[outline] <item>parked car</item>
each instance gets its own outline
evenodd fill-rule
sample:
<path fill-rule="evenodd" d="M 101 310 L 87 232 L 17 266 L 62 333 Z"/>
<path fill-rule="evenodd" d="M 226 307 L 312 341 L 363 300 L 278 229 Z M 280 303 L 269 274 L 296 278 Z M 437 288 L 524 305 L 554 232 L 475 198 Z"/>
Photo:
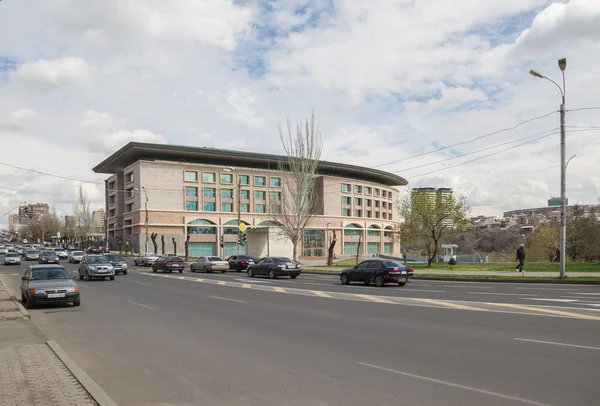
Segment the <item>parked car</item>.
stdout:
<path fill-rule="evenodd" d="M 135 259 L 134 257 L 134 265 L 139 266 L 150 266 L 152 265 L 158 260 L 159 256 L 155 253 L 146 253 L 138 255 Z"/>
<path fill-rule="evenodd" d="M 55 248 L 54 250 L 55 254 L 60 258 L 58 259 L 67 259 L 68 257 L 68 251 L 63 248 Z"/>
<path fill-rule="evenodd" d="M 55 264 L 59 264 L 59 259 L 57 255 L 52 251 L 42 251 L 39 256 L 38 260 L 39 264 L 50 264 L 54 263 Z"/>
<path fill-rule="evenodd" d="M 90 280 L 99 278 L 103 279 L 107 277 L 111 280 L 115 280 L 115 272 L 113 267 L 108 258 L 102 255 L 95 255 L 87 254 L 82 259 L 79 265 L 79 278 Z"/>
<path fill-rule="evenodd" d="M 181 258 L 177 256 L 161 255 L 152 265 L 152 269 L 154 273 L 160 270 L 166 273 L 170 273 L 175 270 L 180 272 L 179 273 L 183 272 L 185 264 Z"/>
<path fill-rule="evenodd" d="M 21 263 L 21 255 L 15 252 L 10 252 L 5 255 L 4 260 L 4 265 L 11 265 L 15 264 L 16 265 L 20 265 Z"/>
<path fill-rule="evenodd" d="M 245 255 L 233 255 L 235 256 L 230 256 L 227 260 L 230 269 L 237 270 L 235 271 L 240 272 L 247 269 L 249 265 L 255 262 L 255 258 Z"/>
<path fill-rule="evenodd" d="M 120 273 L 124 274 L 122 275 L 127 275 L 128 269 L 126 262 L 120 255 L 112 254 L 103 254 L 110 262 L 113 266 L 115 273 L 115 274 Z"/>
<path fill-rule="evenodd" d="M 73 303 L 74 306 L 80 306 L 81 303 L 79 289 L 69 274 L 64 267 L 55 265 L 34 265 L 29 267 L 22 278 L 21 288 L 22 302 L 27 308 L 32 308 L 39 304 L 58 303 Z"/>
<path fill-rule="evenodd" d="M 294 279 L 301 273 L 301 265 L 285 257 L 265 257 L 248 266 L 247 273 L 250 278 L 259 275 L 268 275 L 270 279 L 274 279 L 280 276 L 288 276 Z"/>
<path fill-rule="evenodd" d="M 229 263 L 221 258 L 216 256 L 203 256 L 194 261 L 190 266 L 192 272 L 200 271 L 205 273 L 209 273 L 213 271 L 220 271 L 224 274 L 229 268 Z"/>
<path fill-rule="evenodd" d="M 71 251 L 68 257 L 69 264 L 70 263 L 80 263 L 84 255 L 83 251 Z"/>
<path fill-rule="evenodd" d="M 4 255 L 8 253 L 9 251 L 8 247 L 0 247 L 0 255 Z"/>
<path fill-rule="evenodd" d="M 25 260 L 28 261 L 34 261 L 38 260 L 40 255 L 39 252 L 33 249 L 31 249 L 27 251 L 25 255 Z"/>
<path fill-rule="evenodd" d="M 347 285 L 351 282 L 361 282 L 367 285 L 374 282 L 377 287 L 381 287 L 388 283 L 396 283 L 403 287 L 413 275 L 413 269 L 405 266 L 395 261 L 389 260 L 366 260 L 352 268 L 342 270 L 340 274 L 340 280 L 342 284 Z"/>

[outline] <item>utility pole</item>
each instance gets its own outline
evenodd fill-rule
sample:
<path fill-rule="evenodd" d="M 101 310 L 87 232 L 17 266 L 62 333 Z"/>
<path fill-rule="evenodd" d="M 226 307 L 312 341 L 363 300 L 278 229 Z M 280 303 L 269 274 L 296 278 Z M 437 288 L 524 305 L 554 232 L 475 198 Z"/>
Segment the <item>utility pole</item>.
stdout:
<path fill-rule="evenodd" d="M 241 188 L 240 177 L 239 173 L 236 173 L 237 177 L 237 223 L 238 227 L 237 229 L 238 237 L 237 252 L 238 256 L 240 255 L 241 247 L 241 231 L 239 227 L 240 227 L 241 221 Z"/>
<path fill-rule="evenodd" d="M 148 252 L 148 228 L 149 224 L 148 207 L 148 199 L 147 192 L 144 186 L 142 184 L 141 188 L 144 190 L 145 200 L 145 245 L 144 252 Z"/>

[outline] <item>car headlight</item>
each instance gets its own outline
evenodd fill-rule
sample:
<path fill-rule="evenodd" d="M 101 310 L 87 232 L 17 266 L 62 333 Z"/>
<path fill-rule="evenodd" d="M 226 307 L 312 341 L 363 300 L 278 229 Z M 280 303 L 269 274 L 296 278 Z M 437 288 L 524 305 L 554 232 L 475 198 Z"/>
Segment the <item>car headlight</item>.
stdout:
<path fill-rule="evenodd" d="M 77 287 L 73 287 L 75 288 L 66 288 L 66 292 L 69 293 L 79 292 L 79 288 Z"/>
<path fill-rule="evenodd" d="M 112 265 L 109 265 L 108 268 L 109 271 L 114 271 L 114 269 Z"/>
<path fill-rule="evenodd" d="M 31 288 L 30 293 L 35 295 L 36 294 L 45 294 L 46 292 L 44 290 L 40 289 L 32 289 Z"/>
<path fill-rule="evenodd" d="M 127 269 L 127 263 L 126 265 L 125 263 L 121 265 L 122 270 L 123 269 Z"/>
<path fill-rule="evenodd" d="M 92 271 L 95 271 L 96 269 L 96 267 L 94 266 L 90 266 L 92 265 L 88 266 L 88 269 Z"/>

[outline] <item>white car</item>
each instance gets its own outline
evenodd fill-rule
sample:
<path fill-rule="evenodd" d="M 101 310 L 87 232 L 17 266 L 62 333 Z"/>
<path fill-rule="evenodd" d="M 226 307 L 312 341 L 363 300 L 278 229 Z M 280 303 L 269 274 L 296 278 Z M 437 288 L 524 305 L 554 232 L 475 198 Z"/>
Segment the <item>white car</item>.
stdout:
<path fill-rule="evenodd" d="M 68 259 L 69 263 L 80 263 L 84 255 L 84 252 L 82 251 L 73 251 L 68 255 Z"/>
<path fill-rule="evenodd" d="M 4 265 L 13 265 L 11 264 L 20 265 L 21 263 L 21 258 L 20 254 L 12 252 L 10 252 L 5 255 L 4 260 Z"/>
<path fill-rule="evenodd" d="M 54 248 L 54 252 L 59 258 L 60 259 L 67 259 L 69 255 L 67 251 L 68 250 L 66 250 L 62 248 L 56 248 L 55 250 Z"/>
<path fill-rule="evenodd" d="M 3 246 L 4 247 L 0 247 L 0 255 L 4 255 L 8 253 L 8 248 Z"/>
<path fill-rule="evenodd" d="M 159 256 L 155 253 L 143 253 L 134 259 L 134 265 L 139 266 L 151 266 L 158 260 Z"/>

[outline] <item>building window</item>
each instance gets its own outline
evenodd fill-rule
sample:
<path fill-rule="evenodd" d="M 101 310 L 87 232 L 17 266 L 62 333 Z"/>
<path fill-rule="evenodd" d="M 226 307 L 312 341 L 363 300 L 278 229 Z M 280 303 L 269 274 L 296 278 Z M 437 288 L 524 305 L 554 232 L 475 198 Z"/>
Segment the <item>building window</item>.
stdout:
<path fill-rule="evenodd" d="M 241 190 L 240 192 L 241 199 L 245 200 L 249 200 L 249 190 Z"/>
<path fill-rule="evenodd" d="M 392 220 L 392 213 L 389 213 L 388 218 L 390 220 Z"/>
<path fill-rule="evenodd" d="M 354 193 L 356 193 L 361 194 L 362 192 L 362 186 L 356 185 L 354 187 Z"/>
<path fill-rule="evenodd" d="M 382 190 L 382 197 L 385 198 L 387 197 L 387 192 L 386 190 Z"/>
<path fill-rule="evenodd" d="M 216 234 L 216 227 L 212 226 L 188 226 L 187 229 L 187 233 L 190 234 Z"/>
<path fill-rule="evenodd" d="M 270 195 L 270 200 L 273 201 L 281 201 L 281 192 L 271 192 Z"/>
<path fill-rule="evenodd" d="M 355 201 L 355 206 L 362 206 L 362 198 L 356 198 L 354 199 Z"/>
<path fill-rule="evenodd" d="M 281 187 L 281 178 L 277 177 L 271 177 L 270 181 L 271 183 L 271 187 Z"/>
<path fill-rule="evenodd" d="M 240 212 L 244 213 L 248 213 L 249 211 L 249 204 L 247 203 L 242 203 L 240 206 Z"/>
<path fill-rule="evenodd" d="M 371 218 L 372 216 L 372 212 L 369 210 L 366 211 L 366 216 L 367 218 Z"/>
<path fill-rule="evenodd" d="M 379 197 L 380 195 L 380 189 L 375 188 L 374 191 L 374 195 L 375 197 Z"/>
<path fill-rule="evenodd" d="M 197 197 L 198 195 L 198 188 L 196 187 L 185 186 L 185 195 L 188 196 L 192 196 Z"/>
<path fill-rule="evenodd" d="M 206 188 L 205 186 L 204 191 L 204 198 L 215 198 L 216 190 L 215 188 Z"/>
<path fill-rule="evenodd" d="M 109 217 L 114 217 L 115 215 L 116 210 L 115 209 L 111 209 L 109 212 Z"/>
<path fill-rule="evenodd" d="M 370 199 L 366 199 L 366 206 L 368 207 L 372 207 L 372 200 Z"/>
<path fill-rule="evenodd" d="M 212 172 L 204 172 L 203 175 L 203 182 L 206 183 L 215 183 L 216 181 L 216 174 Z"/>
<path fill-rule="evenodd" d="M 281 212 L 281 206 L 279 205 L 271 205 L 270 208 L 270 213 L 273 214 L 280 214 Z"/>
<path fill-rule="evenodd" d="M 128 172 L 130 173 L 125 174 L 125 183 L 133 182 L 134 179 L 133 172 Z"/>
<path fill-rule="evenodd" d="M 351 191 L 351 185 L 349 184 L 343 183 L 342 186 L 342 192 L 350 193 Z"/>
<path fill-rule="evenodd" d="M 216 254 L 216 244 L 212 242 L 189 242 L 189 257 L 213 256 L 217 255 Z"/>
<path fill-rule="evenodd" d="M 265 213 L 265 205 L 263 204 L 255 204 L 255 212 L 258 213 Z"/>
<path fill-rule="evenodd" d="M 196 171 L 185 171 L 184 174 L 184 180 L 190 182 L 194 182 L 198 180 L 198 172 Z"/>
<path fill-rule="evenodd" d="M 125 206 L 125 212 L 132 212 L 134 209 L 134 204 L 132 203 L 130 203 Z"/>
<path fill-rule="evenodd" d="M 197 211 L 197 202 L 193 201 L 188 201 L 186 202 L 185 203 L 185 210 L 188 211 Z"/>
<path fill-rule="evenodd" d="M 375 212 L 375 218 L 378 219 L 380 218 L 380 213 L 379 212 Z"/>
<path fill-rule="evenodd" d="M 232 203 L 222 203 L 221 207 L 221 211 L 224 212 L 233 212 L 233 208 Z"/>
<path fill-rule="evenodd" d="M 345 205 L 350 205 L 351 203 L 351 197 L 347 196 L 342 196 L 342 204 Z"/>
<path fill-rule="evenodd" d="M 367 232 L 367 236 L 373 236 L 378 237 L 380 234 L 380 232 L 376 230 L 368 230 Z"/>
<path fill-rule="evenodd" d="M 221 198 L 224 199 L 229 199 L 233 198 L 233 190 L 231 189 L 222 189 L 221 192 Z"/>
<path fill-rule="evenodd" d="M 204 211 L 210 212 L 214 212 L 216 211 L 216 207 L 215 202 L 204 202 L 203 209 L 204 207 Z"/>
<path fill-rule="evenodd" d="M 384 237 L 385 237 L 389 238 L 393 236 L 393 233 L 390 231 L 384 231 Z"/>
<path fill-rule="evenodd" d="M 355 209 L 354 214 L 355 217 L 362 217 L 362 210 L 358 209 Z"/>
<path fill-rule="evenodd" d="M 247 175 L 239 175 L 239 184 L 242 185 L 249 185 L 249 176 Z"/>
<path fill-rule="evenodd" d="M 115 190 L 115 182 L 113 181 L 114 182 L 110 182 L 108 185 L 108 190 L 111 191 Z"/>
<path fill-rule="evenodd" d="M 364 191 L 365 195 L 371 195 L 372 193 L 372 188 L 370 187 L 365 187 Z"/>
<path fill-rule="evenodd" d="M 376 199 L 375 204 L 375 208 L 379 208 L 380 206 L 380 201 L 377 201 Z"/>
<path fill-rule="evenodd" d="M 134 193 L 133 188 L 130 188 L 126 190 L 126 198 L 129 198 L 133 197 Z"/>
<path fill-rule="evenodd" d="M 254 185 L 257 186 L 265 186 L 265 183 L 266 181 L 264 176 L 254 176 Z"/>
<path fill-rule="evenodd" d="M 382 218 L 385 219 L 387 219 L 387 213 L 385 212 L 382 213 Z"/>
<path fill-rule="evenodd" d="M 387 209 L 387 202 L 382 202 L 382 207 L 383 209 Z"/>
<path fill-rule="evenodd" d="M 342 215 L 348 217 L 350 217 L 351 213 L 351 209 L 347 208 L 343 208 L 345 209 L 342 209 Z"/>
<path fill-rule="evenodd" d="M 220 178 L 220 182 L 223 184 L 232 184 L 233 182 L 233 174 L 227 173 L 221 173 Z"/>
<path fill-rule="evenodd" d="M 255 200 L 264 201 L 265 199 L 265 192 L 263 191 L 255 191 Z"/>

